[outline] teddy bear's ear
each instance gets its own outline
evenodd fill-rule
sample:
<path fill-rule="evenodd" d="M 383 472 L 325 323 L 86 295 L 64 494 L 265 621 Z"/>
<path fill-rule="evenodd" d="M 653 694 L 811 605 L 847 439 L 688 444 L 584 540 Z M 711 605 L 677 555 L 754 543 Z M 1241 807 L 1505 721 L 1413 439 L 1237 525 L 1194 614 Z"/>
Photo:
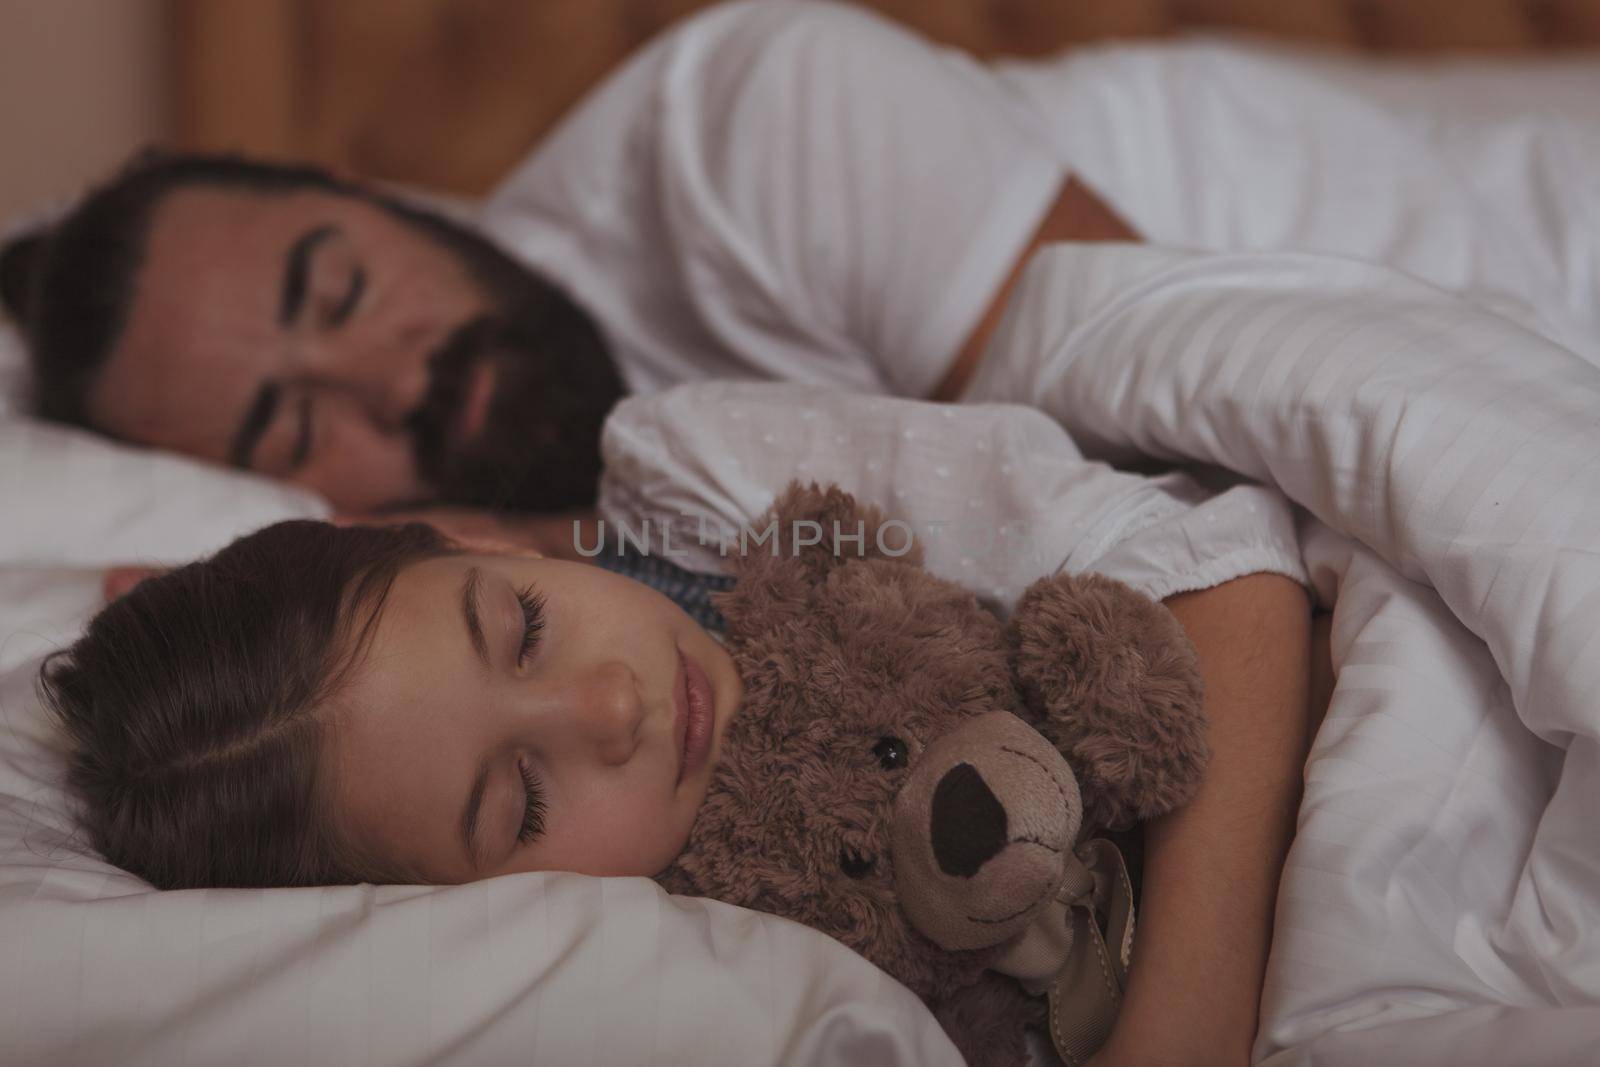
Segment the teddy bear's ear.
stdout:
<path fill-rule="evenodd" d="M 1122 826 L 1170 811 L 1188 802 L 1199 784 L 1209 754 L 1198 656 L 1179 623 L 1165 607 L 1123 584 L 1101 575 L 1058 575 L 1036 581 L 1022 596 L 1009 627 L 1014 669 L 1036 727 L 1056 744 L 1079 774 L 1087 827 Z"/>
<path fill-rule="evenodd" d="M 730 554 L 731 569 L 739 580 L 733 589 L 716 597 L 717 606 L 728 620 L 731 632 L 771 622 L 770 610 L 793 611 L 808 603 L 832 572 L 857 560 L 886 559 L 920 567 L 923 556 L 908 524 L 887 518 L 879 509 L 859 503 L 854 496 L 835 485 L 822 486 L 791 481 L 764 516 L 741 531 L 740 540 Z"/>

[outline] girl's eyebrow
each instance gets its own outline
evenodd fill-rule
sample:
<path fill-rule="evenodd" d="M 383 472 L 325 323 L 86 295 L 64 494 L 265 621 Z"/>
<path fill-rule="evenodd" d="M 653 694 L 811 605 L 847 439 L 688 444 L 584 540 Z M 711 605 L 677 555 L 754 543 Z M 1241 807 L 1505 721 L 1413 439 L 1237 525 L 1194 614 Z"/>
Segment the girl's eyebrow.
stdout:
<path fill-rule="evenodd" d="M 461 609 L 469 640 L 475 652 L 486 668 L 491 666 L 488 646 L 479 611 L 478 602 L 481 585 L 481 573 L 477 566 L 468 567 L 461 589 Z"/>

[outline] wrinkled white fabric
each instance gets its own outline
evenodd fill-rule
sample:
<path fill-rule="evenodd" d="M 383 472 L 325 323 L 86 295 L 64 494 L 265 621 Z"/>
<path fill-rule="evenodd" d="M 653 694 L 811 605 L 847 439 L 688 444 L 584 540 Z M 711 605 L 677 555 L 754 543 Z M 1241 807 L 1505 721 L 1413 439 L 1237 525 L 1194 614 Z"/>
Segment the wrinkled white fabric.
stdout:
<path fill-rule="evenodd" d="M 709 382 L 624 401 L 609 418 L 603 439 L 602 519 L 626 527 L 653 551 L 702 572 L 722 570 L 726 553 L 772 550 L 751 539 L 763 531 L 756 521 L 791 479 L 838 484 L 900 521 L 923 542 L 929 570 L 967 586 L 1003 614 L 1033 580 L 1060 570 L 1104 572 L 1158 599 L 1264 570 L 1306 582 L 1290 510 L 1281 495 L 1258 486 L 1240 485 L 1214 495 L 1181 473 L 1146 478 L 1085 460 L 1060 425 L 1035 410 L 1007 405 L 941 405 L 919 401 L 843 394 L 819 387 L 777 383 Z M 884 533 L 886 550 L 900 551 L 903 535 Z M 858 552 L 857 543 L 840 541 L 841 553 Z"/>
<path fill-rule="evenodd" d="M 1321 601 L 1336 604 L 1330 651 L 1339 682 L 1307 763 L 1298 832 L 1285 866 L 1257 1050 L 1279 1065 L 1406 1063 L 1499 1067 L 1504 1064 L 1567 1064 L 1576 1036 L 1592 1044 L 1600 1033 L 1593 1014 L 1556 1012 L 1539 953 L 1501 936 L 1514 912 L 1523 869 L 1560 768 L 1561 753 L 1523 727 L 1488 649 L 1460 625 L 1432 588 L 1402 578 L 1368 550 L 1309 518 L 1302 540 Z M 1507 1042 L 1508 1035 L 1530 1028 L 1520 1012 L 1539 1009 L 1538 1040 Z M 1490 1005 L 1515 1010 L 1485 1014 Z"/>
<path fill-rule="evenodd" d="M 1300 833 L 1287 869 L 1258 1052 L 1323 1046 L 1372 1050 L 1369 1040 L 1339 1046 L 1338 1032 L 1491 1005 L 1545 1010 L 1600 1000 L 1600 852 L 1591 829 L 1600 776 L 1600 661 L 1592 652 L 1600 626 L 1600 477 L 1600 371 L 1536 334 L 1396 272 L 1347 260 L 1292 254 L 1201 255 L 1144 247 L 1057 245 L 1034 259 L 969 391 L 970 400 L 1032 403 L 1062 420 L 1090 455 L 1151 456 L 1218 465 L 1279 488 L 1333 532 L 1307 542 L 1314 578 L 1326 597 L 1336 588 L 1334 709 L 1312 755 Z M 1386 1025 L 1386 1062 L 1434 1062 L 1430 1054 L 1468 1030 Z M 1531 1047 L 1521 1062 L 1551 1062 L 1556 1045 Z M 1552 1042 L 1571 1041 L 1566 1025 L 1550 1028 Z"/>

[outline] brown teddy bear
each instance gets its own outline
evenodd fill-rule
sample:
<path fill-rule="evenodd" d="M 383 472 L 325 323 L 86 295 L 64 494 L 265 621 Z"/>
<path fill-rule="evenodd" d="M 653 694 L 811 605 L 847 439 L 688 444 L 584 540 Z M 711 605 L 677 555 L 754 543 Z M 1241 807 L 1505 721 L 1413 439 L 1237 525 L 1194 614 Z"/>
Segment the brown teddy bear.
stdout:
<path fill-rule="evenodd" d="M 923 998 L 971 1065 L 1024 1062 L 1026 1026 L 1046 1026 L 1069 1062 L 1094 1049 L 1110 1025 L 1131 936 L 1126 878 L 1086 831 L 1130 825 L 1187 803 L 1208 758 L 1195 651 L 1166 608 L 1105 577 L 1057 575 L 1032 584 L 1006 627 L 962 587 L 928 573 L 903 530 L 837 488 L 790 485 L 769 514 L 778 537 L 737 557 L 735 586 L 719 596 L 730 650 L 746 685 L 745 703 L 726 731 L 722 758 L 686 849 L 659 880 L 670 891 L 713 898 L 797 920 L 846 943 Z M 1101 1019 L 1074 1018 L 1081 995 L 1106 1001 Z M 1065 956 L 1076 978 L 1053 989 L 1049 1007 L 1034 994 L 1050 988 Z M 1097 904 L 1095 920 L 1072 919 L 1062 900 Z"/>

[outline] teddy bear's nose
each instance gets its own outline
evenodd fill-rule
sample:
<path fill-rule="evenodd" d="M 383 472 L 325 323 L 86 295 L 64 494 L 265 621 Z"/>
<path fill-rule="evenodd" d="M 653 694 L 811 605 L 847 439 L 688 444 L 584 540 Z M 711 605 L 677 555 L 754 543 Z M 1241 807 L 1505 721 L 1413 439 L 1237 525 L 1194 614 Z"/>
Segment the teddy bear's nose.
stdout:
<path fill-rule="evenodd" d="M 999 853 L 1008 843 L 1007 811 L 987 785 L 976 768 L 964 762 L 952 768 L 941 778 L 932 798 L 931 835 L 934 854 L 940 869 L 948 875 L 970 878 L 990 859 Z"/>

